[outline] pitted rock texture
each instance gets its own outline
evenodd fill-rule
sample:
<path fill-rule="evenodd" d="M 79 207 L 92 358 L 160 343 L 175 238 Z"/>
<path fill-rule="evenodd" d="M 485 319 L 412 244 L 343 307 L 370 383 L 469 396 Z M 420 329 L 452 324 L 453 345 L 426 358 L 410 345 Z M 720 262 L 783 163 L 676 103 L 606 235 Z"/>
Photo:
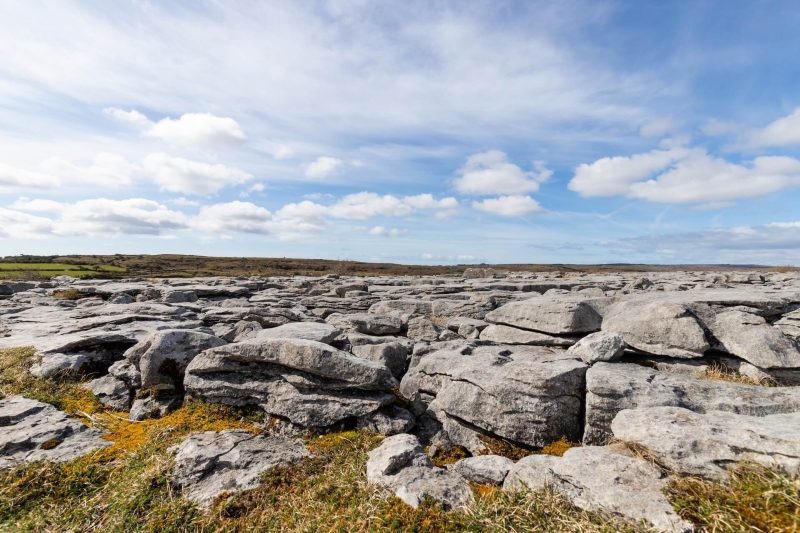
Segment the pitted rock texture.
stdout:
<path fill-rule="evenodd" d="M 171 450 L 175 453 L 172 482 L 180 488 L 184 496 L 202 507 L 206 507 L 213 503 L 215 498 L 225 493 L 236 493 L 257 487 L 264 472 L 279 466 L 291 465 L 311 455 L 301 442 L 276 436 L 255 435 L 243 430 L 227 430 L 219 432 L 203 432 L 192 435 Z"/>
<path fill-rule="evenodd" d="M 66 462 L 113 444 L 103 439 L 100 431 L 88 427 L 76 419 L 71 418 L 51 405 L 19 396 L 14 396 L 0 400 L 0 469 L 12 467 L 25 462 L 43 461 Z"/>

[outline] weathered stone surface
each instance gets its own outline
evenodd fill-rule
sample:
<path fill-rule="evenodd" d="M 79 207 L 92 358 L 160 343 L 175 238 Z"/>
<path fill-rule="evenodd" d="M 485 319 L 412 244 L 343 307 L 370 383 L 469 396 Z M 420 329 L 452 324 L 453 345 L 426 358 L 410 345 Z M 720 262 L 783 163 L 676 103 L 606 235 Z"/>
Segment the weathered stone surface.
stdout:
<path fill-rule="evenodd" d="M 603 361 L 609 362 L 619 360 L 622 356 L 625 350 L 626 344 L 622 336 L 617 333 L 600 331 L 589 335 L 583 338 L 573 346 L 569 348 L 569 352 L 581 358 L 585 363 L 590 364 Z"/>
<path fill-rule="evenodd" d="M 701 357 L 710 347 L 703 328 L 686 305 L 659 301 L 647 302 L 649 301 L 632 300 L 619 302 L 606 309 L 602 325 L 602 331 L 620 334 L 630 347 L 653 354 L 681 358 L 690 358 Z"/>
<path fill-rule="evenodd" d="M 367 344 L 352 346 L 351 350 L 354 355 L 363 358 L 380 363 L 388 368 L 397 379 L 402 378 L 408 366 L 408 355 L 409 351 L 406 344 L 399 342 L 387 342 L 378 344 Z"/>
<path fill-rule="evenodd" d="M 167 391 L 134 399 L 129 412 L 129 419 L 135 421 L 140 421 L 153 418 L 159 418 L 179 408 L 183 402 L 183 395 Z"/>
<path fill-rule="evenodd" d="M 681 519 L 673 509 L 662 492 L 667 482 L 658 468 L 644 460 L 633 456 L 618 448 L 606 447 L 571 448 L 561 457 L 542 455 L 533 455 L 523 458 L 512 467 L 504 483 L 505 490 L 539 490 L 549 485 L 562 493 L 577 507 L 591 511 L 599 511 L 635 522 L 644 521 L 659 531 L 672 532 L 686 532 L 694 530 L 689 523 Z"/>
<path fill-rule="evenodd" d="M 391 335 L 399 333 L 404 329 L 405 325 L 404 321 L 398 316 L 389 314 L 378 314 L 370 312 L 371 313 L 336 314 L 327 318 L 326 321 L 335 324 L 340 324 L 346 328 L 360 333 L 372 335 Z"/>
<path fill-rule="evenodd" d="M 209 507 L 217 496 L 227 493 L 237 493 L 257 487 L 264 472 L 279 466 L 290 465 L 310 456 L 309 452 L 301 442 L 275 436 L 255 435 L 243 430 L 227 430 L 219 432 L 205 432 L 194 434 L 172 449 L 175 454 L 175 463 L 173 471 L 173 482 L 181 488 L 183 496 L 203 507 Z"/>
<path fill-rule="evenodd" d="M 750 416 L 721 411 L 709 411 L 703 414 L 677 407 L 649 407 L 620 411 L 614 419 L 611 425 L 615 438 L 645 448 L 655 456 L 659 462 L 674 472 L 722 480 L 727 479 L 727 467 L 742 461 L 756 462 L 771 467 L 778 467 L 793 476 L 800 474 L 800 412 L 777 414 L 762 416 Z"/>
<path fill-rule="evenodd" d="M 611 422 L 620 410 L 645 407 L 666 406 L 682 407 L 700 413 L 714 410 L 758 416 L 800 411 L 800 387 L 767 387 L 701 379 L 680 373 L 662 372 L 655 369 L 628 363 L 595 363 L 586 374 L 586 414 L 583 440 L 585 444 L 604 444 L 611 436 Z"/>
<path fill-rule="evenodd" d="M 780 329 L 767 323 L 766 319 L 755 314 L 736 310 L 731 310 L 716 315 L 707 324 L 713 335 L 720 343 L 723 350 L 740 358 L 760 368 L 800 368 L 800 345 L 797 340 L 784 334 Z"/>
<path fill-rule="evenodd" d="M 72 460 L 98 449 L 110 446 L 112 442 L 102 439 L 100 431 L 88 427 L 79 421 L 71 418 L 51 405 L 18 396 L 0 399 L 0 469 L 12 467 L 24 462 L 45 461 L 63 462 Z"/>
<path fill-rule="evenodd" d="M 107 375 L 96 379 L 86 384 L 86 388 L 92 392 L 102 404 L 119 411 L 128 411 L 131 405 L 133 393 L 132 388 L 125 382 L 111 375 Z"/>
<path fill-rule="evenodd" d="M 254 334 L 254 338 L 259 339 L 275 339 L 282 338 L 310 340 L 327 344 L 331 343 L 342 332 L 331 324 L 316 322 L 294 322 L 271 328 L 261 330 Z"/>
<path fill-rule="evenodd" d="M 491 324 L 481 331 L 479 339 L 498 343 L 509 344 L 516 344 L 546 346 L 555 346 L 568 347 L 576 343 L 575 338 L 559 337 L 539 332 L 521 329 L 514 327 L 496 324 Z"/>
<path fill-rule="evenodd" d="M 264 339 L 232 344 L 205 351 L 193 360 L 187 369 L 184 384 L 188 394 L 199 399 L 235 405 L 259 405 L 267 412 L 287 418 L 296 424 L 311 427 L 326 427 L 349 417 L 363 416 L 393 402 L 394 396 L 388 392 L 397 386 L 397 382 L 385 366 L 355 356 L 319 342 L 296 339 Z"/>
<path fill-rule="evenodd" d="M 786 314 L 773 324 L 786 335 L 793 338 L 798 341 L 800 341 L 800 309 Z"/>
<path fill-rule="evenodd" d="M 401 300 L 384 300 L 373 304 L 369 309 L 369 313 L 374 314 L 386 314 L 403 316 L 422 315 L 429 316 L 433 311 L 433 305 L 431 301 L 421 300 L 399 299 Z"/>
<path fill-rule="evenodd" d="M 367 464 L 367 479 L 369 483 L 385 486 L 394 492 L 396 496 L 415 509 L 425 497 L 439 501 L 445 509 L 464 507 L 473 501 L 473 494 L 465 479 L 457 473 L 432 466 L 428 457 L 424 453 L 417 438 L 408 434 L 401 434 L 386 438 L 380 446 L 369 452 Z"/>
<path fill-rule="evenodd" d="M 466 425 L 470 433 L 479 432 L 531 446 L 543 446 L 563 436 L 573 439 L 580 439 L 582 403 L 586 366 L 581 362 L 567 356 L 565 352 L 542 347 L 520 347 L 516 353 L 497 347 L 479 347 L 466 354 L 453 350 L 441 350 L 425 355 L 410 369 L 401 382 L 400 392 L 414 403 L 419 412 L 429 408 L 435 415 L 445 418 L 439 422 L 452 425 L 450 431 L 456 443 L 464 446 L 474 453 L 482 452 L 484 447 L 478 438 L 468 440 L 456 434 Z"/>
<path fill-rule="evenodd" d="M 189 330 L 169 330 L 156 332 L 128 350 L 124 355 L 126 359 L 139 368 L 141 376 L 141 387 L 146 389 L 169 390 L 178 390 L 182 388 L 183 377 L 186 367 L 197 354 L 207 349 L 224 345 L 225 341 L 213 335 Z"/>
<path fill-rule="evenodd" d="M 403 433 L 407 433 L 413 429 L 415 425 L 415 421 L 413 416 L 408 410 L 395 406 L 389 406 L 378 411 L 359 417 L 356 422 L 356 427 L 359 429 L 388 436 Z"/>
<path fill-rule="evenodd" d="M 510 469 L 514 466 L 514 462 L 508 458 L 496 455 L 482 455 L 459 460 L 448 468 L 456 472 L 469 481 L 481 484 L 502 485 Z"/>
<path fill-rule="evenodd" d="M 554 334 L 589 333 L 600 329 L 602 319 L 600 315 L 587 299 L 570 296 L 561 297 L 536 297 L 508 303 L 486 314 L 485 319 L 488 322 L 547 333 Z"/>

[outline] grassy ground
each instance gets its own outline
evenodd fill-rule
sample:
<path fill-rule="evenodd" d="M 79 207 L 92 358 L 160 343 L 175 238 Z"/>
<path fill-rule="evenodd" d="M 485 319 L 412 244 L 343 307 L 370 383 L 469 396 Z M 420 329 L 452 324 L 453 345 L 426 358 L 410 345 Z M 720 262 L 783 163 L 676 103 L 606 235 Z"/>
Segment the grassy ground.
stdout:
<path fill-rule="evenodd" d="M 19 256 L 0 258 L 0 278 L 35 279 L 64 274 L 79 277 L 186 277 L 254 275 L 267 276 L 280 276 L 301 275 L 318 276 L 330 274 L 347 275 L 460 275 L 469 265 L 406 265 L 387 263 L 369 263 L 345 260 L 341 261 L 313 259 L 232 257 L 211 257 L 165 254 L 161 255 L 82 255 L 60 256 Z M 543 272 L 562 271 L 567 278 L 571 273 L 582 272 L 595 273 L 668 271 L 681 270 L 734 270 L 740 268 L 785 272 L 798 271 L 796 267 L 787 266 L 777 267 L 740 267 L 728 265 L 650 265 L 628 264 L 594 265 L 542 264 L 497 264 L 492 266 L 500 270 Z"/>
<path fill-rule="evenodd" d="M 247 531 L 352 532 L 392 531 L 401 532 L 523 532 L 592 532 L 645 531 L 640 527 L 576 509 L 551 490 L 512 494 L 487 486 L 474 485 L 476 502 L 466 510 L 444 513 L 439 506 L 428 501 L 415 511 L 381 489 L 367 485 L 364 474 L 367 452 L 379 444 L 381 437 L 361 432 L 345 432 L 306 438 L 313 457 L 293 466 L 267 472 L 260 487 L 243 494 L 220 498 L 209 512 L 202 512 L 182 499 L 169 482 L 172 465 L 168 449 L 192 432 L 233 428 L 260 431 L 262 420 L 253 414 L 228 407 L 192 402 L 162 419 L 133 423 L 122 414 L 105 410 L 75 382 L 52 382 L 32 377 L 26 371 L 35 356 L 30 349 L 0 350 L 0 395 L 20 394 L 43 400 L 108 430 L 113 446 L 66 464 L 31 464 L 0 473 L 0 531 L 54 531 L 243 532 Z M 798 522 L 798 486 L 779 474 L 762 469 L 752 469 L 735 475 L 728 486 L 687 478 L 670 485 L 670 496 L 683 515 L 711 531 L 797 531 Z M 573 444 L 559 440 L 548 452 L 559 454 Z"/>

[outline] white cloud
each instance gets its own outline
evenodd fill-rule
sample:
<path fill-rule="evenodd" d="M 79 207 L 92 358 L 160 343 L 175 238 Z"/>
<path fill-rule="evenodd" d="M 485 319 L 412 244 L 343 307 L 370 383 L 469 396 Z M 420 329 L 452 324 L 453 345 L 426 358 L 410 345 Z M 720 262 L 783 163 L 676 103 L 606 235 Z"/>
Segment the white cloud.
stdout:
<path fill-rule="evenodd" d="M 420 195 L 407 196 L 402 199 L 404 203 L 416 209 L 452 209 L 458 207 L 458 200 L 453 197 L 446 197 L 437 200 L 430 194 L 418 194 Z"/>
<path fill-rule="evenodd" d="M 682 147 L 677 147 L 664 150 L 655 150 L 645 153 L 627 156 L 604 157 L 590 164 L 581 164 L 575 170 L 574 176 L 568 185 L 569 189 L 580 194 L 585 197 L 623 195 L 629 192 L 631 185 L 644 179 L 659 171 L 664 170 L 677 161 L 688 156 L 691 151 Z"/>
<path fill-rule="evenodd" d="M 325 156 L 321 156 L 307 166 L 305 172 L 305 177 L 313 179 L 319 179 L 324 178 L 334 173 L 344 163 L 341 159 Z"/>
<path fill-rule="evenodd" d="M 59 182 L 56 178 L 46 173 L 34 172 L 0 163 L 0 191 L 4 189 L 47 187 L 57 186 Z"/>
<path fill-rule="evenodd" d="M 697 148 L 675 147 L 624 157 L 606 157 L 589 164 L 578 165 L 568 188 L 585 196 L 608 196 L 617 195 L 663 203 L 690 203 L 712 205 L 737 199 L 764 195 L 786 189 L 800 186 L 800 160 L 783 156 L 763 156 L 738 164 L 708 154 L 705 150 Z"/>
<path fill-rule="evenodd" d="M 172 200 L 171 203 L 177 206 L 182 207 L 193 207 L 201 204 L 197 201 L 188 199 L 184 197 L 179 197 L 179 198 Z"/>
<path fill-rule="evenodd" d="M 307 237 L 320 229 L 323 222 L 309 218 L 293 217 L 291 211 L 280 211 L 274 215 L 268 210 L 251 202 L 232 201 L 203 207 L 198 214 L 194 224 L 195 228 L 214 238 L 219 238 L 231 233 L 245 233 L 276 236 L 279 240 L 293 240 Z"/>
<path fill-rule="evenodd" d="M 756 147 L 783 146 L 792 146 L 796 145 L 800 146 L 800 107 L 798 107 L 790 115 L 777 119 L 762 129 L 756 130 L 750 133 L 749 144 Z"/>
<path fill-rule="evenodd" d="M 104 152 L 95 155 L 91 163 L 87 165 L 80 165 L 68 160 L 60 158 L 50 158 L 43 162 L 42 168 L 50 174 L 58 177 L 59 182 L 70 185 L 88 184 L 106 188 L 114 188 L 132 185 L 134 181 L 134 175 L 139 168 L 122 156 L 117 154 Z"/>
<path fill-rule="evenodd" d="M 389 228 L 382 226 L 374 226 L 367 231 L 370 235 L 386 237 L 398 237 L 406 234 L 408 230 L 397 228 Z"/>
<path fill-rule="evenodd" d="M 641 136 L 645 138 L 660 137 L 672 131 L 675 127 L 675 122 L 672 116 L 667 116 L 651 120 L 641 125 L 639 132 Z"/>
<path fill-rule="evenodd" d="M 238 142 L 244 141 L 246 137 L 239 124 L 232 118 L 219 116 L 209 113 L 186 113 L 175 119 L 167 117 L 155 122 L 137 110 L 126 111 L 118 108 L 108 107 L 103 112 L 121 122 L 128 123 L 140 129 L 143 136 L 157 138 L 171 143 L 184 144 Z"/>
<path fill-rule="evenodd" d="M 140 129 L 148 129 L 152 127 L 153 123 L 145 115 L 138 111 L 132 110 L 126 111 L 118 108 L 110 107 L 103 109 L 104 113 L 119 121 L 133 125 Z"/>
<path fill-rule="evenodd" d="M 473 208 L 488 213 L 499 216 L 514 217 L 528 215 L 542 211 L 541 207 L 534 199 L 529 196 L 515 195 L 486 199 L 481 201 L 472 203 Z"/>
<path fill-rule="evenodd" d="M 41 217 L 3 208 L 0 208 L 0 238 L 28 239 L 32 238 L 36 239 L 52 235 L 54 227 L 53 221 L 47 218 Z"/>
<path fill-rule="evenodd" d="M 544 163 L 540 161 L 534 162 L 532 171 L 527 172 L 518 166 L 510 162 L 504 152 L 497 150 L 491 150 L 484 152 L 473 154 L 459 171 L 459 176 L 454 181 L 454 187 L 459 193 L 473 195 L 516 194 L 523 194 L 537 191 L 542 183 L 546 181 L 552 176 L 552 172 L 544 167 Z"/>
<path fill-rule="evenodd" d="M 20 197 L 8 207 L 21 211 L 58 213 L 64 209 L 64 204 L 56 201 L 44 199 L 32 199 L 25 197 Z"/>
<path fill-rule="evenodd" d="M 230 167 L 220 164 L 212 164 L 189 160 L 177 157 L 173 157 L 163 153 L 155 153 L 147 156 L 144 161 L 143 166 L 146 173 L 164 190 L 178 193 L 200 195 L 209 195 L 217 192 L 224 187 L 243 184 L 252 179 L 252 175 L 234 167 Z"/>
<path fill-rule="evenodd" d="M 319 222 L 328 211 L 328 207 L 306 200 L 298 203 L 290 203 L 285 205 L 276 213 L 279 218 L 286 219 L 295 219 Z"/>
<path fill-rule="evenodd" d="M 295 150 L 290 146 L 286 144 L 279 144 L 274 147 L 273 152 L 273 157 L 278 160 L 281 160 L 291 158 L 295 154 Z"/>
<path fill-rule="evenodd" d="M 160 235 L 166 232 L 186 228 L 189 221 L 183 213 L 171 210 L 162 204 L 148 199 L 136 198 L 121 200 L 100 198 L 79 201 L 73 204 L 64 204 L 60 212 L 60 216 L 56 223 L 54 232 L 60 235 L 77 235 L 82 236 L 126 234 L 131 235 Z"/>
<path fill-rule="evenodd" d="M 329 214 L 335 218 L 363 220 L 377 216 L 404 216 L 413 213 L 412 207 L 393 195 L 381 195 L 371 192 L 361 192 L 345 196 L 329 208 Z"/>
<path fill-rule="evenodd" d="M 704 154 L 698 154 L 681 161 L 673 168 L 648 181 L 632 184 L 628 196 L 661 203 L 690 203 L 717 202 L 764 195 L 786 189 L 800 186 L 800 160 L 781 156 L 768 156 L 758 157 L 744 164 L 736 164 Z"/>

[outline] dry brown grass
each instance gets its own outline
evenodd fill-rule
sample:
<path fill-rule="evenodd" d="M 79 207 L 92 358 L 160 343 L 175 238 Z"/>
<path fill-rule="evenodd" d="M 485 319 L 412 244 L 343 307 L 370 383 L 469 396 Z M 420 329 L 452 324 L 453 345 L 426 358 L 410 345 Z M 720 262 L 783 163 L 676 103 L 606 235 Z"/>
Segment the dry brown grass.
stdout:
<path fill-rule="evenodd" d="M 794 480 L 782 473 L 755 464 L 744 464 L 733 470 L 727 483 L 718 483 L 691 477 L 675 479 L 669 485 L 668 494 L 676 510 L 685 518 L 698 525 L 704 531 L 713 533 L 749 531 L 758 532 L 800 532 L 800 481 Z"/>
<path fill-rule="evenodd" d="M 714 363 L 705 369 L 701 376 L 703 379 L 738 383 L 743 384 L 764 386 L 767 387 L 776 385 L 775 381 L 769 378 L 758 379 L 743 375 L 736 371 L 718 363 Z"/>
<path fill-rule="evenodd" d="M 90 296 L 76 289 L 65 289 L 55 291 L 50 295 L 53 297 L 59 299 L 74 301 Z"/>

